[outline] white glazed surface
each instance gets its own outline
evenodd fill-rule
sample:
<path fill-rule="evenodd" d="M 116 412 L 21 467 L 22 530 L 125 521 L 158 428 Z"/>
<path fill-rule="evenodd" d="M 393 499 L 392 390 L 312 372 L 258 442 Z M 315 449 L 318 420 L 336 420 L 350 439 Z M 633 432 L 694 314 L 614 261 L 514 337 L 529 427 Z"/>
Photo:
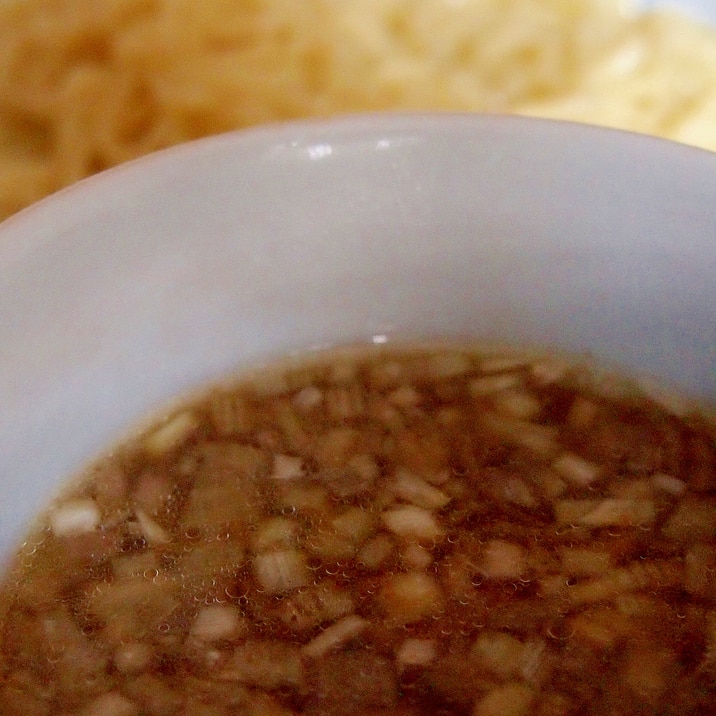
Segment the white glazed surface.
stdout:
<path fill-rule="evenodd" d="M 80 183 L 19 214 L 0 227 L 0 554 L 6 551 L 60 483 L 147 414 L 175 396 L 238 368 L 285 352 L 385 336 L 462 336 L 552 346 L 658 375 L 707 400 L 716 399 L 716 280 L 716 155 L 651 138 L 564 123 L 501 117 L 404 115 L 354 118 L 328 123 L 298 123 L 226 135 L 163 152 Z"/>

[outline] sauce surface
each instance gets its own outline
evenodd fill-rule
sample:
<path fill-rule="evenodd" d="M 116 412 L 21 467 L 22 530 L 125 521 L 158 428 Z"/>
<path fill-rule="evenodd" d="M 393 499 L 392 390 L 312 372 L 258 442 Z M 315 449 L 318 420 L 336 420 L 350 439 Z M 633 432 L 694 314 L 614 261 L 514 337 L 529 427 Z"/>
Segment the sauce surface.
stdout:
<path fill-rule="evenodd" d="M 716 429 L 698 414 L 679 415 L 636 392 L 595 386 L 591 371 L 553 359 L 487 354 L 457 348 L 391 349 L 327 355 L 304 363 L 259 372 L 244 382 L 212 390 L 93 466 L 83 481 L 48 511 L 42 528 L 23 546 L 0 594 L 0 713 L 11 715 L 78 714 L 88 716 L 279 714 L 466 714 L 481 716 L 628 714 L 716 714 Z"/>

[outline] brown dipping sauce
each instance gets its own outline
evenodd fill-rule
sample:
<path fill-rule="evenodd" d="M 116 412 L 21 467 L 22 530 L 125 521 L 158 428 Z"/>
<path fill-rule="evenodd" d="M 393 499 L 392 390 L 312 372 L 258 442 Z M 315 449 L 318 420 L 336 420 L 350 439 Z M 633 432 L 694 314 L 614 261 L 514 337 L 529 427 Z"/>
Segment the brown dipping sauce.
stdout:
<path fill-rule="evenodd" d="M 716 712 L 716 428 L 698 414 L 678 415 L 645 396 L 627 391 L 616 396 L 594 384 L 590 371 L 555 360 L 481 353 L 459 348 L 390 348 L 341 353 L 258 373 L 245 382 L 213 390 L 102 460 L 46 516 L 43 527 L 21 548 L 0 595 L 0 713 L 5 715 L 202 716 L 309 714 L 459 714 L 479 716 L 712 715 Z"/>

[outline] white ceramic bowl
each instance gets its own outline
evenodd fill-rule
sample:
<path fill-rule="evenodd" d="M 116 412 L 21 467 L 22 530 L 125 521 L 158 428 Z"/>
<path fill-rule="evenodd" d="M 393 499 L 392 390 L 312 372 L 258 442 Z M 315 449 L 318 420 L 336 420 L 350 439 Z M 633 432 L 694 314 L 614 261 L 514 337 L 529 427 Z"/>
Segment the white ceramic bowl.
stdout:
<path fill-rule="evenodd" d="M 226 135 L 163 152 L 77 184 L 7 221 L 0 230 L 0 552 L 8 552 L 29 519 L 63 480 L 169 398 L 242 366 L 290 351 L 378 337 L 466 336 L 556 347 L 662 377 L 707 400 L 716 397 L 716 155 L 651 138 L 564 123 L 513 118 L 445 115 L 360 117 L 325 123 L 297 123 Z"/>

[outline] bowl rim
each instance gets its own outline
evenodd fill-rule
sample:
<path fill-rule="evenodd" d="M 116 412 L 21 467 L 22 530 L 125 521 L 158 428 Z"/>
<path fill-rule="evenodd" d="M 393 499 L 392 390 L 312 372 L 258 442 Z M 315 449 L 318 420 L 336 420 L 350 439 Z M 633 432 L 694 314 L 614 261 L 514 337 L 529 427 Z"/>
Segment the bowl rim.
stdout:
<path fill-rule="evenodd" d="M 145 172 L 166 162 L 211 152 L 223 147 L 240 147 L 246 151 L 254 151 L 278 144 L 320 140 L 328 134 L 333 141 L 344 141 L 362 136 L 374 136 L 379 132 L 425 131 L 442 133 L 455 128 L 463 129 L 473 127 L 476 132 L 495 131 L 502 126 L 511 132 L 541 134 L 557 131 L 564 132 L 566 138 L 602 143 L 628 143 L 668 155 L 674 152 L 694 161 L 710 163 L 716 173 L 716 152 L 667 138 L 636 131 L 562 119 L 502 113 L 433 111 L 379 111 L 349 113 L 328 117 L 288 119 L 240 128 L 193 139 L 153 151 L 82 178 L 32 203 L 0 222 L 0 262 L 4 252 L 13 252 L 10 235 L 37 216 L 54 211 L 61 211 L 64 206 L 93 192 L 100 192 L 113 183 L 136 172 Z"/>

